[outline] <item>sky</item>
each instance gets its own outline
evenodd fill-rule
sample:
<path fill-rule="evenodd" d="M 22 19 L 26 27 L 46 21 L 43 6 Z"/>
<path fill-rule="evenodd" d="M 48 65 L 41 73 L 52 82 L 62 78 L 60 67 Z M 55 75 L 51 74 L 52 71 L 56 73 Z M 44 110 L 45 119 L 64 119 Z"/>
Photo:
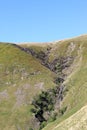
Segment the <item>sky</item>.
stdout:
<path fill-rule="evenodd" d="M 87 0 L 0 0 L 0 41 L 5 42 L 49 42 L 77 36 L 84 34 L 87 34 Z"/>

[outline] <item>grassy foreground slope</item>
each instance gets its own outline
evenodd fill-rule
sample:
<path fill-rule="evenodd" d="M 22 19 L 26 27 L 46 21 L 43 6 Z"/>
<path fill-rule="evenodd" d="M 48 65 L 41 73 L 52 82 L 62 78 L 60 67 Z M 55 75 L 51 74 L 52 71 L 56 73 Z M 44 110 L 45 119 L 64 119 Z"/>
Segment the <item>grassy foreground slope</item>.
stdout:
<path fill-rule="evenodd" d="M 0 130 L 25 130 L 29 129 L 29 124 L 31 116 L 31 112 L 30 111 L 32 98 L 41 91 L 46 89 L 50 87 L 54 87 L 55 85 L 53 81 L 54 79 L 55 74 L 48 69 L 41 65 L 38 61 L 38 60 L 33 57 L 29 54 L 28 54 L 13 44 L 5 43 L 0 43 Z"/>
<path fill-rule="evenodd" d="M 87 107 L 86 107 L 83 109 L 80 108 L 86 105 L 87 105 L 87 35 L 86 35 L 76 38 L 63 41 L 60 41 L 58 45 L 58 43 L 54 45 L 54 49 L 53 47 L 50 54 L 50 61 L 52 61 L 54 57 L 56 58 L 60 56 L 74 56 L 74 60 L 70 68 L 64 70 L 64 73 L 68 75 L 67 76 L 63 84 L 64 84 L 67 89 L 67 93 L 66 91 L 62 104 L 61 102 L 61 108 L 67 107 L 67 109 L 63 116 L 59 116 L 57 120 L 54 122 L 48 124 L 43 130 L 78 130 L 86 130 L 87 123 L 87 119 L 85 113 L 87 111 L 85 111 Z M 78 114 L 81 112 L 83 113 L 83 117 L 81 120 L 80 119 L 81 115 Z M 82 121 L 83 120 L 83 124 L 79 123 L 79 120 Z M 76 125 L 77 123 L 78 127 L 77 129 Z M 81 111 L 78 110 L 82 109 L 81 110 Z M 73 114 L 75 115 L 73 116 L 72 116 Z M 76 113 L 76 116 L 75 114 Z M 83 119 L 84 118 L 84 121 Z"/>
<path fill-rule="evenodd" d="M 53 130 L 87 130 L 87 105 L 83 107 L 78 111 L 67 119 L 65 120 L 55 127 L 54 128 Z"/>

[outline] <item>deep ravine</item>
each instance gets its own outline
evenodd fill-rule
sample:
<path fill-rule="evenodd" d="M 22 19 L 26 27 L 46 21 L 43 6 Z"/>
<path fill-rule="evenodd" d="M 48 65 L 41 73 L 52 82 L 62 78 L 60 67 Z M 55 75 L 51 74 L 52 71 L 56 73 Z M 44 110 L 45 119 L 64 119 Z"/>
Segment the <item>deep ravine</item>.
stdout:
<path fill-rule="evenodd" d="M 67 78 L 67 74 L 63 73 L 63 70 L 67 68 L 68 69 L 71 65 L 74 59 L 74 58 L 70 56 L 64 57 L 59 57 L 55 59 L 51 62 L 49 62 L 49 56 L 51 49 L 52 48 L 47 49 L 47 51 L 46 52 L 42 51 L 41 51 L 38 53 L 33 50 L 34 49 L 28 48 L 24 48 L 18 45 L 14 44 L 12 45 L 14 46 L 29 54 L 31 54 L 34 58 L 38 59 L 39 62 L 44 66 L 49 69 L 56 74 L 56 78 L 54 79 L 54 83 L 56 84 L 55 88 L 51 89 L 41 93 L 40 95 L 37 95 L 37 98 L 33 100 L 32 105 L 33 105 L 33 109 L 31 110 L 34 115 L 33 121 L 35 121 L 34 125 L 31 125 L 33 126 L 29 129 L 36 130 L 41 129 L 46 125 L 49 120 L 53 120 L 54 121 L 58 115 L 58 110 L 61 115 L 66 111 L 67 107 L 62 110 L 61 109 L 60 105 L 64 97 L 65 86 L 63 85 L 63 81 L 64 83 L 66 76 Z M 36 127 L 37 125 L 38 123 L 38 127 Z M 44 96 L 43 94 L 44 92 Z"/>

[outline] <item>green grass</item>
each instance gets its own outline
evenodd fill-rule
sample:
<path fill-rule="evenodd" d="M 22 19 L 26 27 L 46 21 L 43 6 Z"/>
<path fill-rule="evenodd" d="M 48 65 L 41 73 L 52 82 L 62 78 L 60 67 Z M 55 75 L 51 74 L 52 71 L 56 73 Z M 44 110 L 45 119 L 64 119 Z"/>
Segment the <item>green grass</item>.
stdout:
<path fill-rule="evenodd" d="M 39 44 L 41 43 L 38 44 L 38 43 L 34 44 L 20 44 L 21 47 L 33 49 L 36 53 L 38 53 L 42 51 L 44 52 L 48 51 L 46 50 L 52 46 L 50 45 L 47 43 L 48 44 L 45 43 L 41 44 L 43 43 Z"/>
<path fill-rule="evenodd" d="M 23 51 L 18 48 L 12 44 L 6 43 L 0 43 L 0 130 L 15 130 L 20 129 L 24 130 L 29 127 L 32 114 L 30 110 L 32 106 L 30 105 L 34 96 L 39 93 L 43 90 L 50 88 L 55 87 L 54 80 L 55 74 L 41 64 L 39 60 Z M 49 62 L 51 62 L 55 59 L 59 58 L 60 57 L 65 57 L 70 56 L 74 57 L 74 61 L 71 66 L 67 70 L 66 68 L 65 73 L 68 75 L 64 83 L 68 90 L 65 95 L 63 102 L 61 104 L 61 109 L 67 106 L 67 110 L 63 116 L 58 117 L 56 121 L 53 122 L 48 124 L 44 129 L 45 130 L 52 130 L 59 124 L 65 120 L 67 124 L 66 119 L 70 117 L 83 107 L 87 102 L 87 49 L 87 36 L 81 36 L 81 37 L 64 40 L 58 42 L 54 44 L 50 44 L 32 45 L 31 44 L 21 45 L 23 47 L 32 48 L 35 52 L 39 53 L 38 52 L 42 51 L 46 52 L 48 47 L 52 47 L 51 48 L 49 56 Z M 73 50 L 70 48 L 72 43 L 75 45 Z M 62 126 L 61 124 L 58 130 L 62 130 Z M 74 119 L 76 118 L 74 115 Z M 73 119 L 71 118 L 72 119 L 71 124 L 73 120 Z"/>
<path fill-rule="evenodd" d="M 60 124 L 55 127 L 54 130 L 64 130 L 71 129 L 71 128 L 75 130 L 86 130 L 87 128 L 87 113 L 86 115 L 87 111 L 87 105 L 83 107 L 78 111 L 70 117 L 64 121 Z"/>
<path fill-rule="evenodd" d="M 30 104 L 33 97 L 34 96 L 39 93 L 40 93 L 41 90 L 44 89 L 50 88 L 55 86 L 55 84 L 53 82 L 55 74 L 48 69 L 41 65 L 38 61 L 38 60 L 33 57 L 29 54 L 28 54 L 16 47 L 11 44 L 4 43 L 0 43 L 0 94 L 2 94 L 4 96 L 0 97 L 0 130 L 14 130 L 18 129 L 15 127 L 19 127 L 23 129 L 23 130 L 27 129 L 24 127 L 28 126 L 29 121 L 31 117 L 31 115 L 30 111 L 31 105 Z M 20 103 L 20 101 L 22 97 L 24 101 L 21 101 L 21 104 L 17 104 L 17 99 Z M 7 95 L 6 98 L 4 95 Z M 22 95 L 24 95 L 24 99 L 23 97 Z M 17 92 L 18 94 L 18 95 L 16 94 Z M 17 96 L 20 95 L 20 97 Z"/>
<path fill-rule="evenodd" d="M 76 112 L 87 103 L 87 39 L 86 39 L 82 37 L 78 37 L 80 38 L 70 39 L 72 40 L 67 40 L 65 43 L 66 44 L 70 43 L 72 41 L 75 45 L 76 43 L 76 47 L 75 49 L 71 55 L 74 55 L 75 56 L 75 60 L 73 65 L 72 68 L 73 66 L 73 71 L 69 74 L 64 84 L 65 84 L 68 90 L 68 92 L 67 92 L 63 101 L 61 105 L 61 109 L 62 108 L 65 106 L 69 107 L 68 108 L 65 114 L 61 117 L 60 117 L 54 122 L 48 124 L 47 127 L 44 128 L 44 130 L 54 130 L 55 127 L 66 119 L 72 115 Z M 62 130 L 63 124 L 61 124 L 58 130 Z M 66 51 L 64 52 L 67 52 L 67 48 L 66 46 Z M 81 46 L 81 50 L 80 50 L 79 49 L 80 49 L 80 45 Z M 65 50 L 65 48 L 63 45 L 62 48 L 63 46 Z M 70 128 L 66 129 L 68 130 Z M 64 40 L 63 43 L 64 44 Z M 57 128 L 55 129 L 57 130 Z M 79 53 L 78 51 L 79 50 L 79 51 Z"/>

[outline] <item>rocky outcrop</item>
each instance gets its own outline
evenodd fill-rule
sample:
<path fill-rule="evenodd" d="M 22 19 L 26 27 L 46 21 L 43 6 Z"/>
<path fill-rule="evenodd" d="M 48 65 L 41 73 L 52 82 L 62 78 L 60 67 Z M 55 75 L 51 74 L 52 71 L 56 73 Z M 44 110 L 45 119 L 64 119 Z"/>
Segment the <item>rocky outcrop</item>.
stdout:
<path fill-rule="evenodd" d="M 50 90 L 48 90 L 48 91 L 44 93 L 47 94 L 46 96 L 45 94 L 45 98 L 40 99 L 40 98 L 42 95 L 40 94 L 37 99 L 36 98 L 33 104 L 35 108 L 33 111 L 35 116 L 33 117 L 36 117 L 32 120 L 36 120 L 36 127 L 38 123 L 39 125 L 40 129 L 41 127 L 43 123 L 43 122 L 47 122 L 52 115 L 53 113 L 58 112 L 59 108 L 60 110 L 60 105 L 64 97 L 64 92 L 65 86 L 63 85 L 63 81 L 64 83 L 66 76 L 67 78 L 67 73 L 63 71 L 69 68 L 73 62 L 74 61 L 74 57 L 68 55 L 66 56 L 62 56 L 55 59 L 51 62 L 49 62 L 49 56 L 51 49 L 52 48 L 47 48 L 47 50 L 45 51 L 41 51 L 37 52 L 30 48 L 24 48 L 20 46 L 13 44 L 13 45 L 17 47 L 23 51 L 27 53 L 32 55 L 34 57 L 38 59 L 41 64 L 49 69 L 55 73 L 56 73 L 57 76 L 56 77 L 54 80 L 54 82 L 56 85 L 54 89 Z M 16 95 L 18 94 L 19 96 L 17 98 L 18 102 L 20 100 L 21 102 L 20 98 L 21 98 L 23 102 L 24 97 L 22 93 L 20 92 L 22 91 L 17 91 Z M 44 92 L 43 87 L 43 83 L 39 84 L 38 84 L 34 87 L 38 87 L 39 86 Z M 50 105 L 52 105 L 52 104 L 48 103 L 50 101 L 47 99 L 48 97 L 49 96 L 50 99 L 52 99 L 53 104 L 53 106 Z M 49 107 L 51 106 L 52 107 L 52 110 L 50 111 L 51 110 L 46 108 L 48 108 L 49 105 Z M 35 73 L 31 73 L 32 76 Z M 65 111 L 60 112 L 63 114 L 64 112 Z M 47 111 L 45 110 L 43 109 L 46 109 L 48 110 Z M 43 104 L 44 103 L 46 104 Z M 43 108 L 42 107 L 43 105 Z M 33 129 L 33 126 L 32 127 Z M 47 96 L 47 98 L 46 97 Z"/>

